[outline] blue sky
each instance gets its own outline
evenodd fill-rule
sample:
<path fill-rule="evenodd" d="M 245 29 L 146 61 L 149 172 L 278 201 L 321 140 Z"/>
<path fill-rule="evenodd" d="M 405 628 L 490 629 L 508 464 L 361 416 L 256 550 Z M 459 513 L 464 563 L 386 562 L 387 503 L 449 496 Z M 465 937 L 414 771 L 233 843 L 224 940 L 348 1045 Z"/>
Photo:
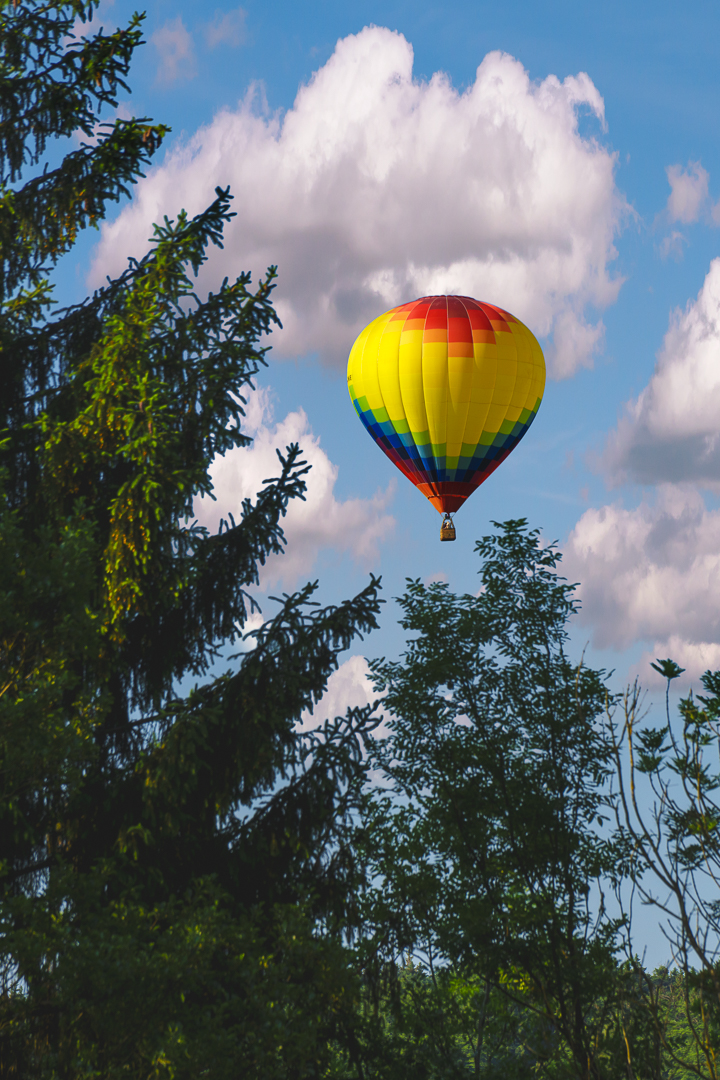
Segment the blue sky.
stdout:
<path fill-rule="evenodd" d="M 216 465 L 217 505 L 230 512 L 267 477 L 275 446 L 299 438 L 313 464 L 308 502 L 288 519 L 289 552 L 265 575 L 264 594 L 320 577 L 322 601 L 334 602 L 363 586 L 369 570 L 382 574 L 387 601 L 403 590 L 405 576 L 448 581 L 453 590 L 476 590 L 474 542 L 496 520 L 523 516 L 562 546 L 568 576 L 581 582 L 582 615 L 572 634 L 578 651 L 588 642 L 591 662 L 615 669 L 617 686 L 638 674 L 660 700 L 648 659 L 672 654 L 693 677 L 720 665 L 720 328 L 720 188 L 720 7 L 714 3 L 357 3 L 196 4 L 158 0 L 147 9 L 146 40 L 130 75 L 133 96 L 121 102 L 120 115 L 148 115 L 173 126 L 165 148 L 130 205 L 121 206 L 100 233 L 85 239 L 62 271 L 61 296 L 76 298 L 143 250 L 154 218 L 206 206 L 217 184 L 232 184 L 238 214 L 223 252 L 212 257 L 201 284 L 278 263 L 277 301 L 284 320 L 248 416 L 256 446 Z M 353 412 L 344 383 L 347 352 L 363 324 L 398 302 L 441 291 L 463 292 L 505 307 L 528 323 L 542 343 L 551 375 L 537 420 L 518 449 L 457 514 L 458 542 L 440 545 L 438 514 L 372 444 Z M 403 647 L 391 601 L 380 630 L 334 680 L 332 706 L 365 693 L 361 655 L 395 654 Z M 110 27 L 127 19 L 133 6 L 117 0 L 102 5 L 99 22 Z M 213 525 L 213 508 L 199 506 L 200 517 Z"/>

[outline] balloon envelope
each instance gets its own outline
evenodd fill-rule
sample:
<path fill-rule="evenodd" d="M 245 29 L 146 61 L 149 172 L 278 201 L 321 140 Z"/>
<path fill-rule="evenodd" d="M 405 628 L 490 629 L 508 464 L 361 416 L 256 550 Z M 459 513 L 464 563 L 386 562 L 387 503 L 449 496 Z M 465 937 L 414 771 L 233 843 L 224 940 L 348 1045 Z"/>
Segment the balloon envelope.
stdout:
<path fill-rule="evenodd" d="M 376 443 L 441 513 L 456 512 L 471 493 L 499 466 L 526 433 L 539 408 L 545 385 L 545 364 L 540 345 L 526 326 L 503 309 L 462 296 L 428 296 L 400 306 L 378 317 L 361 332 L 351 350 L 348 365 L 348 387 L 355 409 Z"/>

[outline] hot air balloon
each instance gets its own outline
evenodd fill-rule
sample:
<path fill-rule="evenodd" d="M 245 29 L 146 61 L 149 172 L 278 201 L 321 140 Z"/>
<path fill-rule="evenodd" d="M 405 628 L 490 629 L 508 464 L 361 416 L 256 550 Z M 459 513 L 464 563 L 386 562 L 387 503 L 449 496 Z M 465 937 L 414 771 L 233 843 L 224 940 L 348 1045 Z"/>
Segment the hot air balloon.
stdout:
<path fill-rule="evenodd" d="M 440 539 L 455 540 L 452 515 L 506 458 L 526 433 L 539 408 L 545 385 L 545 365 L 542 351 L 533 334 L 519 320 L 501 308 L 463 296 L 427 296 L 392 309 L 371 322 L 356 339 L 348 360 L 348 388 L 356 411 L 375 442 L 444 517 Z"/>

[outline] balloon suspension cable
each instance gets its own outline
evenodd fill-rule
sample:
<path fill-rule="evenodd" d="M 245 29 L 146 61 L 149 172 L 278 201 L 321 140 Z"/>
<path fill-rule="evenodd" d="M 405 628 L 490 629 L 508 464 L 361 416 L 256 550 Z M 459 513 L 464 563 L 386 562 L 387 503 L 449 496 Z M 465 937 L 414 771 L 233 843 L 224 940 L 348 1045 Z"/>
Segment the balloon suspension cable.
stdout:
<path fill-rule="evenodd" d="M 455 541 L 456 537 L 456 530 L 450 514 L 446 513 L 441 526 L 440 535 L 441 541 Z"/>

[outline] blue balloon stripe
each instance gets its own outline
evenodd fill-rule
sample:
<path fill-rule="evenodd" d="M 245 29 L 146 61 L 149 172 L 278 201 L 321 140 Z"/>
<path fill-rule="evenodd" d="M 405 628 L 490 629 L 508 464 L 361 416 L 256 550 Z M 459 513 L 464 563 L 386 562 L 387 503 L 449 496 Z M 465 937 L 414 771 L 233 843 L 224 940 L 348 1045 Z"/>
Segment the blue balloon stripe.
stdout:
<path fill-rule="evenodd" d="M 455 467 L 448 467 L 446 455 L 433 454 L 432 445 L 428 443 L 418 446 L 414 441 L 411 433 L 398 433 L 387 419 L 378 419 L 370 409 L 361 409 L 356 398 L 353 403 L 360 418 L 373 439 L 394 463 L 400 463 L 417 478 L 417 483 L 440 483 L 445 482 L 470 483 L 476 480 L 479 474 L 486 473 L 499 458 L 506 456 L 524 436 L 535 417 L 535 412 L 524 421 L 519 419 L 514 425 L 510 433 L 496 433 L 491 444 L 479 444 L 471 456 L 464 455 L 459 458 Z"/>

